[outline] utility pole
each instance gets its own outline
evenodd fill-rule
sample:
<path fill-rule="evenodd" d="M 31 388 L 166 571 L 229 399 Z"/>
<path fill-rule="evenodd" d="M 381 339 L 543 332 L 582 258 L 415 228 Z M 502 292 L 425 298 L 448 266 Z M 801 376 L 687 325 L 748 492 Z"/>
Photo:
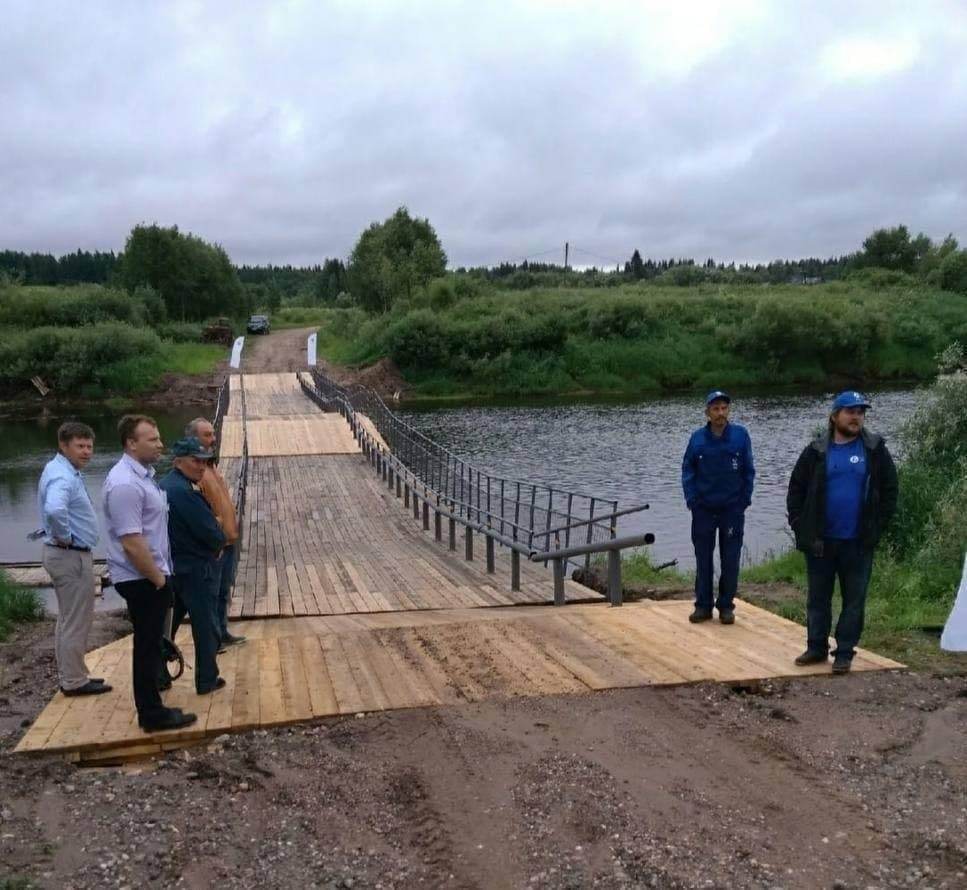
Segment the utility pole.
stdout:
<path fill-rule="evenodd" d="M 564 270 L 567 271 L 568 266 L 569 244 L 568 242 L 565 242 L 564 259 Z"/>

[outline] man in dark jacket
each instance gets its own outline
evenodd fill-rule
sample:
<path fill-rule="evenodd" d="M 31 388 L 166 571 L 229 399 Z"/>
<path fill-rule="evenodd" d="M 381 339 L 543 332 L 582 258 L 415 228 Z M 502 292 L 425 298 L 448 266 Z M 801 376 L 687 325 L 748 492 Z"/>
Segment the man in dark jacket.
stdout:
<path fill-rule="evenodd" d="M 805 552 L 808 580 L 807 613 L 807 650 L 795 660 L 798 665 L 821 663 L 828 659 L 833 587 L 838 576 L 843 604 L 835 631 L 834 673 L 848 673 L 863 628 L 866 597 L 875 547 L 896 509 L 898 488 L 896 467 L 882 437 L 865 429 L 865 414 L 870 405 L 860 393 L 846 390 L 833 401 L 828 429 L 803 450 L 794 468 L 788 488 L 787 509 L 797 548 Z"/>
<path fill-rule="evenodd" d="M 712 619 L 713 605 L 718 608 L 721 624 L 734 624 L 734 598 L 736 594 L 744 529 L 744 513 L 751 502 L 755 472 L 750 437 L 745 427 L 728 422 L 731 398 L 724 392 L 716 390 L 707 395 L 705 412 L 709 423 L 692 434 L 683 458 L 682 483 L 686 504 L 692 515 L 692 536 L 696 560 L 695 607 L 689 618 L 692 624 Z M 717 602 L 713 594 L 714 557 L 716 534 L 718 534 L 721 568 Z"/>
<path fill-rule="evenodd" d="M 219 576 L 219 557 L 226 542 L 226 538 L 199 486 L 207 465 L 214 455 L 195 437 L 186 437 L 172 445 L 173 467 L 160 484 L 167 496 L 169 507 L 168 527 L 174 572 L 173 583 L 175 598 L 172 640 L 187 611 L 190 616 L 195 653 L 195 684 L 197 694 L 206 694 L 223 687 L 226 683 L 219 675 L 215 656 L 220 644 L 217 619 L 217 603 Z"/>

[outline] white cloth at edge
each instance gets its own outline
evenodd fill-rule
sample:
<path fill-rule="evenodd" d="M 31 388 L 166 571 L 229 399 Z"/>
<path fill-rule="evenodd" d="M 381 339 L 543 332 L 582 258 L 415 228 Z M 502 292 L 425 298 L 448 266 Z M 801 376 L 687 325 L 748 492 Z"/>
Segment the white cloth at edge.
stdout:
<path fill-rule="evenodd" d="M 954 652 L 967 651 L 967 555 L 965 555 L 963 572 L 957 596 L 941 637 L 940 644 L 942 649 Z"/>

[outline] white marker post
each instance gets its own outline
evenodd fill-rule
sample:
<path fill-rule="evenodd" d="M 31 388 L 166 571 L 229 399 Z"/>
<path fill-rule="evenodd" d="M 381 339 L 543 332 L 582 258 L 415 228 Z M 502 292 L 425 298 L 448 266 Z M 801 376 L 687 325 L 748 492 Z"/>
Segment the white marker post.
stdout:
<path fill-rule="evenodd" d="M 240 369 L 241 356 L 244 343 L 244 336 L 239 336 L 235 341 L 233 345 L 230 362 L 230 367 L 236 369 Z"/>
<path fill-rule="evenodd" d="M 308 366 L 313 367 L 317 366 L 317 333 L 313 333 L 308 337 L 307 344 L 307 360 Z"/>

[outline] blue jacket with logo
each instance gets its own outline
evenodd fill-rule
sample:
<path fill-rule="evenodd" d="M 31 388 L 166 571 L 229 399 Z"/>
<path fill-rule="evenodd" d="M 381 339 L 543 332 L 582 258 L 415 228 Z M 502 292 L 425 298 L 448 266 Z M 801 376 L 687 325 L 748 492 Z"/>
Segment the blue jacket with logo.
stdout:
<path fill-rule="evenodd" d="M 689 509 L 697 507 L 715 510 L 736 508 L 744 510 L 751 503 L 755 473 L 750 435 L 742 425 L 727 423 L 721 436 L 714 436 L 708 423 L 691 435 L 683 460 L 682 471 L 682 484 L 686 503 Z"/>

